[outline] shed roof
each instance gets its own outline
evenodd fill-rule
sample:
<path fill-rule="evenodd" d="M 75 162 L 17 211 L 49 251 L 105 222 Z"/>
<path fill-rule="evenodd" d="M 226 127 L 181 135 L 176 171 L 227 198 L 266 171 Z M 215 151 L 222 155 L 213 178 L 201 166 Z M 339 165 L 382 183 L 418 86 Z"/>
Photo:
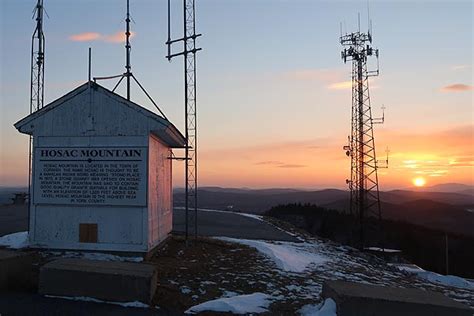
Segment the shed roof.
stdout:
<path fill-rule="evenodd" d="M 148 122 L 142 126 L 148 126 L 148 133 L 152 133 L 169 146 L 175 148 L 181 148 L 185 146 L 186 142 L 185 138 L 175 126 L 168 120 L 156 114 L 133 102 L 128 100 L 96 83 L 92 82 L 87 82 L 45 106 L 41 109 L 32 113 L 13 125 L 22 133 L 30 135 L 36 135 L 35 130 L 35 123 L 40 123 L 41 119 L 52 115 L 55 109 L 59 108 L 65 104 L 71 103 L 70 101 L 84 97 L 83 93 L 87 93 L 91 89 L 91 93 L 97 94 L 98 93 L 113 100 L 113 106 L 126 107 L 127 112 L 136 113 L 138 117 L 141 117 Z M 110 114 L 111 120 L 103 123 L 114 125 L 113 114 Z M 74 107 L 82 106 L 80 101 L 79 104 L 73 104 Z M 86 113 L 84 111 L 79 113 Z M 77 120 L 81 118 L 74 118 Z"/>

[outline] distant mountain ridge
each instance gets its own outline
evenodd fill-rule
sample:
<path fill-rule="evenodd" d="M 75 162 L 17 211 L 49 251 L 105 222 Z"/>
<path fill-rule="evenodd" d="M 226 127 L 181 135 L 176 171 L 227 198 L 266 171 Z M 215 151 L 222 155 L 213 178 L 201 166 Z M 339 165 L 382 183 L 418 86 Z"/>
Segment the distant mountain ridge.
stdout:
<path fill-rule="evenodd" d="M 448 183 L 444 184 L 440 184 L 432 186 L 427 187 L 423 187 L 416 191 L 437 192 L 442 192 L 457 193 L 470 194 L 474 194 L 474 185 L 470 185 L 455 183 Z"/>
<path fill-rule="evenodd" d="M 394 190 L 380 193 L 382 206 L 382 216 L 387 219 L 407 222 L 438 230 L 444 230 L 448 232 L 474 236 L 474 212 L 470 211 L 474 209 L 474 195 L 450 192 L 413 191 L 405 190 Z M 211 187 L 212 188 L 199 188 L 198 195 L 199 207 L 212 209 L 237 211 L 257 214 L 261 214 L 273 207 L 281 204 L 298 203 L 304 204 L 309 203 L 344 212 L 349 211 L 349 191 L 334 189 L 327 189 L 315 191 L 307 191 L 292 189 L 262 189 L 258 190 L 246 189 L 231 189 Z M 184 190 L 179 190 L 174 193 L 174 206 L 184 206 Z"/>
<path fill-rule="evenodd" d="M 254 213 L 261 213 L 278 204 L 297 203 L 309 203 L 323 206 L 343 200 L 349 200 L 349 191 L 336 189 L 327 189 L 315 191 L 307 191 L 295 189 L 251 189 L 208 187 L 199 188 L 199 207 L 209 208 L 224 209 L 230 206 L 237 210 Z M 382 202 L 394 204 L 399 204 L 419 200 L 430 200 L 436 202 L 466 207 L 470 206 L 474 206 L 474 199 L 472 195 L 468 194 L 445 192 L 415 191 L 403 190 L 391 190 L 393 191 L 380 192 L 380 198 Z M 174 191 L 175 203 L 181 207 L 180 203 L 184 204 L 184 189 L 179 189 Z"/>

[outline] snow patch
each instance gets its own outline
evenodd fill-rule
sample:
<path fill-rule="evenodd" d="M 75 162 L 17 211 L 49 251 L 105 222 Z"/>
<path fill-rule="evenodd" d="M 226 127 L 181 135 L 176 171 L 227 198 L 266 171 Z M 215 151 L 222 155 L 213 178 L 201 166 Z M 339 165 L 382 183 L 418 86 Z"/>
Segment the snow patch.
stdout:
<path fill-rule="evenodd" d="M 105 261 L 109 261 L 132 262 L 142 262 L 144 257 L 135 257 L 115 255 L 105 253 L 95 252 L 86 252 L 64 251 L 65 252 L 57 251 L 50 251 L 43 253 L 46 255 L 58 256 L 64 258 L 75 258 L 92 260 Z"/>
<path fill-rule="evenodd" d="M 300 315 L 305 316 L 337 316 L 336 307 L 336 303 L 330 298 L 329 298 L 324 301 L 324 304 L 312 305 L 306 305 L 302 307 L 299 311 Z"/>
<path fill-rule="evenodd" d="M 184 294 L 188 294 L 192 292 L 190 288 L 186 286 L 182 286 L 180 289 L 181 293 Z"/>
<path fill-rule="evenodd" d="M 77 297 L 59 296 L 49 295 L 45 295 L 45 297 L 53 298 L 57 298 L 76 301 L 81 301 L 99 303 L 103 303 L 117 305 L 125 307 L 144 308 L 149 308 L 150 306 L 144 303 L 138 301 L 128 302 L 121 302 L 105 301 L 90 297 L 79 296 Z M 160 307 L 156 306 L 154 307 L 157 309 Z"/>
<path fill-rule="evenodd" d="M 470 290 L 474 290 L 474 282 L 471 282 L 461 277 L 456 276 L 452 275 L 441 275 L 434 272 L 428 271 L 424 271 L 415 273 L 420 277 L 431 282 L 454 287 Z"/>
<path fill-rule="evenodd" d="M 311 265 L 322 265 L 330 261 L 329 257 L 313 252 L 315 244 L 303 243 L 283 242 L 273 243 L 263 241 L 255 240 L 238 239 L 225 237 L 217 237 L 217 239 L 224 241 L 238 243 L 246 245 L 255 248 L 262 253 L 274 261 L 277 266 L 284 271 L 293 272 L 302 272 L 307 269 Z"/>
<path fill-rule="evenodd" d="M 252 218 L 260 221 L 264 221 L 263 218 L 263 216 L 255 215 L 256 214 L 242 213 L 234 213 L 245 217 L 247 217 Z"/>
<path fill-rule="evenodd" d="M 193 314 L 205 311 L 224 312 L 228 312 L 236 314 L 262 313 L 268 311 L 268 307 L 272 301 L 272 297 L 263 293 L 256 292 L 256 293 L 245 295 L 240 295 L 227 298 L 221 298 L 209 301 L 196 305 L 184 312 L 188 314 Z"/>
<path fill-rule="evenodd" d="M 395 267 L 400 270 L 410 273 L 415 274 L 420 278 L 424 279 L 431 282 L 443 285 L 464 289 L 470 290 L 474 290 L 474 282 L 468 280 L 464 278 L 452 275 L 441 275 L 437 273 L 431 271 L 427 271 L 413 264 L 408 265 L 398 264 L 400 265 L 395 264 Z"/>
<path fill-rule="evenodd" d="M 380 248 L 378 247 L 368 247 L 364 249 L 367 250 L 379 252 L 392 253 L 401 253 L 401 250 L 397 249 Z"/>
<path fill-rule="evenodd" d="M 29 243 L 28 242 L 28 232 L 26 231 L 24 232 L 19 232 L 11 234 L 10 234 L 0 237 L 0 246 L 5 246 L 9 248 L 15 249 L 19 249 L 28 247 Z"/>

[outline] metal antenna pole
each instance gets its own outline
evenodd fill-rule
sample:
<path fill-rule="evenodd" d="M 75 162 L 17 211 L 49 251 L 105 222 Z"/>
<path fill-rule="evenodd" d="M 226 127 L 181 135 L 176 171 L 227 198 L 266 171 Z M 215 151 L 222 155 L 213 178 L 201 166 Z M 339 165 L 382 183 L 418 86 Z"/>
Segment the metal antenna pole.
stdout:
<path fill-rule="evenodd" d="M 43 5 L 43 0 L 38 0 L 35 8 L 36 20 L 36 27 L 32 36 L 31 51 L 31 75 L 30 98 L 30 113 L 34 112 L 40 109 L 44 106 L 44 59 L 45 39 L 43 31 L 43 14 L 44 10 Z"/>
<path fill-rule="evenodd" d="M 130 40 L 130 17 L 129 0 L 127 0 L 127 5 L 126 26 L 126 33 L 125 31 L 126 39 L 126 46 L 125 44 L 126 52 L 126 71 L 125 75 L 127 80 L 127 100 L 130 100 L 130 80 L 131 75 L 130 54 L 131 49 Z"/>
<path fill-rule="evenodd" d="M 359 234 L 358 246 L 362 249 L 375 240 L 368 241 L 366 237 L 378 236 L 377 245 L 382 241 L 380 236 L 381 214 L 377 169 L 388 167 L 388 159 L 383 161 L 377 161 L 375 151 L 375 141 L 373 131 L 373 124 L 382 124 L 385 118 L 372 118 L 369 90 L 369 77 L 378 75 L 380 70 L 367 71 L 367 57 L 374 55 L 378 58 L 378 50 L 371 48 L 372 37 L 370 33 L 358 32 L 347 34 L 340 37 L 340 42 L 344 48 L 341 55 L 344 62 L 352 61 L 352 104 L 351 135 L 349 139 L 349 144 L 343 147 L 347 156 L 351 157 L 351 179 L 347 181 L 350 191 L 350 211 L 358 220 L 357 230 Z M 378 223 L 375 235 L 369 235 L 370 230 L 368 218 L 375 218 Z"/>
<path fill-rule="evenodd" d="M 36 14 L 36 27 L 32 35 L 31 48 L 31 62 L 30 85 L 30 114 L 43 108 L 44 104 L 44 68 L 45 46 L 45 37 L 43 31 L 43 12 L 44 14 L 43 0 L 38 0 L 33 13 Z M 30 224 L 31 187 L 32 179 L 32 166 L 33 154 L 32 149 L 33 137 L 29 136 L 29 148 L 28 177 L 28 228 Z"/>
<path fill-rule="evenodd" d="M 125 46 L 126 50 L 126 66 L 125 64 L 126 72 L 118 75 L 99 77 L 93 77 L 95 83 L 98 80 L 104 80 L 120 78 L 112 90 L 113 93 L 123 80 L 126 77 L 126 98 L 130 101 L 130 90 L 131 77 L 135 81 L 142 91 L 148 98 L 156 108 L 163 118 L 167 120 L 167 118 L 156 102 L 153 99 L 150 95 L 140 83 L 133 73 L 131 72 L 130 55 L 131 48 L 130 39 L 131 32 L 130 31 L 130 20 L 131 22 L 130 11 L 129 0 L 127 0 L 127 12 L 125 22 L 126 20 L 126 29 L 125 33 L 126 37 L 126 42 Z"/>
<path fill-rule="evenodd" d="M 196 52 L 202 49 L 196 47 L 196 38 L 202 35 L 195 33 L 195 0 L 183 0 L 183 29 L 184 37 L 173 40 L 170 39 L 170 21 L 168 22 L 168 32 L 169 38 L 166 43 L 168 46 L 168 55 L 165 57 L 169 60 L 177 56 L 184 55 L 184 75 L 185 97 L 185 135 L 187 143 L 185 150 L 185 222 L 186 226 L 185 233 L 186 242 L 189 237 L 189 219 L 190 211 L 193 210 L 194 222 L 194 236 L 197 240 L 197 208 L 198 198 L 197 147 L 197 122 L 196 99 Z M 171 54 L 171 45 L 178 41 L 183 41 L 183 51 L 179 53 Z M 170 1 L 168 1 L 168 15 L 170 19 Z"/>

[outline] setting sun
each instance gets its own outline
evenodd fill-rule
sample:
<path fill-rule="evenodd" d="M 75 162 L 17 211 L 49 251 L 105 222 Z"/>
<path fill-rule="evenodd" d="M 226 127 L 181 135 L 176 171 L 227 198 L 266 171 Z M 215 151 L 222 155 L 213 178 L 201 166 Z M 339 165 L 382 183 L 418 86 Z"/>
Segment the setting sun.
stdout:
<path fill-rule="evenodd" d="M 421 177 L 420 177 L 413 179 L 413 184 L 417 187 L 423 187 L 426 183 L 425 179 Z"/>

